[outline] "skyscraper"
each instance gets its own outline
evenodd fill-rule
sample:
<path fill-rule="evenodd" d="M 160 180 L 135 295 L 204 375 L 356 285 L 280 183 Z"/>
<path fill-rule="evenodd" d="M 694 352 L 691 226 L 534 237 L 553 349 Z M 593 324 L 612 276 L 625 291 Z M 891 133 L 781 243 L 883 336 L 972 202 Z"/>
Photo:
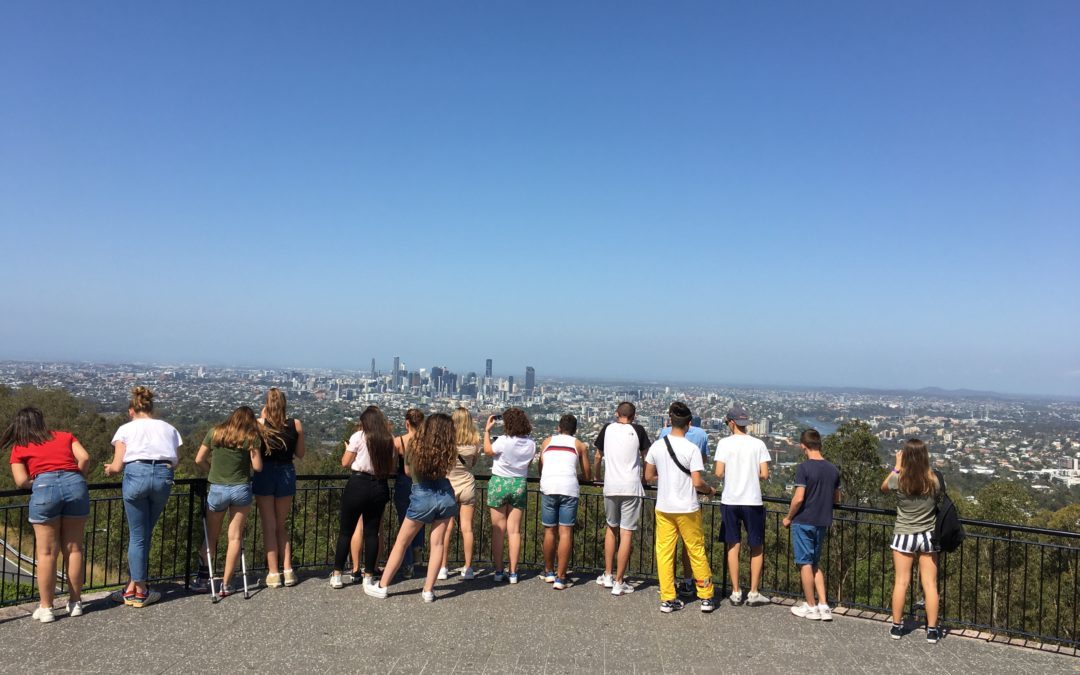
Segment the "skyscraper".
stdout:
<path fill-rule="evenodd" d="M 376 376 L 376 363 L 375 358 L 371 358 L 371 377 L 374 379 Z"/>
<path fill-rule="evenodd" d="M 485 378 L 492 378 L 492 359 L 486 359 Z"/>
<path fill-rule="evenodd" d="M 395 356 L 393 362 L 392 385 L 396 388 L 401 384 L 400 363 L 400 357 Z"/>
<path fill-rule="evenodd" d="M 527 366 L 525 373 L 525 396 L 532 396 L 535 384 L 535 369 L 531 366 Z"/>

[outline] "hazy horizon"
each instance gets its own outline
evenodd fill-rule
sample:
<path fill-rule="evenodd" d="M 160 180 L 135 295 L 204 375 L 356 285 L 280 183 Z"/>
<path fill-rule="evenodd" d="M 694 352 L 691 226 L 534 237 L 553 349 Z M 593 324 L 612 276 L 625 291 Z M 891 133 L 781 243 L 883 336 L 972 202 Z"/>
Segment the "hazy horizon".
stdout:
<path fill-rule="evenodd" d="M 354 364 L 362 371 L 375 354 L 385 371 L 393 355 L 477 371 L 490 356 L 499 372 L 580 373 L 587 376 L 887 389 L 957 388 L 1048 396 L 1080 396 L 1080 82 L 1074 67 L 1080 60 L 1080 2 L 778 3 L 455 5 L 423 0 L 402 5 L 306 4 L 274 1 L 133 5 L 72 2 L 9 3 L 0 8 L 0 68 L 7 103 L 0 109 L 0 230 L 8 252 L 0 295 L 0 359 Z"/>

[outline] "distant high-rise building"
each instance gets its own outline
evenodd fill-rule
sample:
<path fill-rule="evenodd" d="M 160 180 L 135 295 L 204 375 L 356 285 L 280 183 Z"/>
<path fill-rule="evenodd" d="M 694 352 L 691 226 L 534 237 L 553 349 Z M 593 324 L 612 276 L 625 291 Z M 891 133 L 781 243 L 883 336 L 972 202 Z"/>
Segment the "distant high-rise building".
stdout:
<path fill-rule="evenodd" d="M 525 392 L 526 396 L 532 396 L 535 385 L 535 369 L 531 366 L 527 366 L 525 373 Z"/>
<path fill-rule="evenodd" d="M 400 357 L 395 356 L 393 362 L 392 383 L 394 387 L 398 387 L 401 383 Z"/>
<path fill-rule="evenodd" d="M 510 375 L 507 379 L 507 391 L 509 394 L 513 394 L 514 388 L 514 377 Z"/>
<path fill-rule="evenodd" d="M 485 378 L 492 378 L 492 359 L 488 358 L 490 359 L 486 359 Z"/>
<path fill-rule="evenodd" d="M 371 358 L 371 377 L 375 379 L 376 373 L 376 363 L 375 358 Z"/>

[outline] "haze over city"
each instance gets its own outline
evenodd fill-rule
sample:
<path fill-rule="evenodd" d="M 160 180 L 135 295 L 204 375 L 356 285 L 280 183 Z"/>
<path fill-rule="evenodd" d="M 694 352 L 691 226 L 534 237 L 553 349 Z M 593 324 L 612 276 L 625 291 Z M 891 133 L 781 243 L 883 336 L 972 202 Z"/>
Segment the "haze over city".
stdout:
<path fill-rule="evenodd" d="M 0 230 L 8 253 L 0 293 L 0 360 L 206 363 L 279 367 L 387 368 L 393 355 L 424 368 L 439 362 L 459 371 L 478 370 L 485 359 L 554 376 L 783 385 L 891 388 L 947 387 L 1075 397 L 1080 394 L 1080 189 L 1080 52 L 1078 3 L 701 4 L 386 5 L 313 6 L 278 2 L 164 5 L 7 3 L 0 10 Z"/>

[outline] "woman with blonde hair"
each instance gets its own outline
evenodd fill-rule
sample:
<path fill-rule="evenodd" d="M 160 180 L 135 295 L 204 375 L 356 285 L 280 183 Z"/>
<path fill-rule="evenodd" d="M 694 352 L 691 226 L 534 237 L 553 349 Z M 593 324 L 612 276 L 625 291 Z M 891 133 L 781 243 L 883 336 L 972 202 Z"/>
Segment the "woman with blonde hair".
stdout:
<path fill-rule="evenodd" d="M 207 515 L 206 520 L 209 555 L 216 558 L 217 541 L 227 511 L 230 516 L 227 538 L 228 543 L 219 596 L 224 597 L 233 593 L 230 584 L 242 546 L 245 524 L 253 500 L 251 473 L 263 470 L 263 457 L 262 448 L 265 441 L 264 431 L 250 406 L 241 406 L 232 413 L 227 421 L 212 428 L 205 436 L 194 462 L 208 473 Z M 206 551 L 200 551 L 201 556 L 205 556 Z"/>
<path fill-rule="evenodd" d="M 457 459 L 447 476 L 454 490 L 456 500 L 459 506 L 459 517 L 464 550 L 464 566 L 461 578 L 468 580 L 473 579 L 475 574 L 472 565 L 473 549 L 474 545 L 473 520 L 475 509 L 475 479 L 471 471 L 478 459 L 480 438 L 475 421 L 467 408 L 459 407 L 450 415 L 454 424 Z M 449 578 L 447 566 L 450 544 L 454 528 L 454 522 L 452 518 L 446 529 L 443 552 L 438 578 L 443 579 Z"/>
<path fill-rule="evenodd" d="M 10 424 L 0 437 L 0 449 L 11 446 L 10 465 L 16 487 L 32 489 L 28 510 L 29 521 L 34 529 L 39 605 L 31 617 L 43 623 L 54 622 L 53 606 L 58 555 L 63 552 L 69 590 L 68 615 L 75 618 L 83 613 L 81 591 L 84 578 L 83 549 L 85 523 L 90 511 L 90 501 L 85 476 L 91 464 L 91 457 L 72 433 L 49 430 L 39 409 L 29 406 L 18 411 Z"/>
<path fill-rule="evenodd" d="M 944 491 L 931 467 L 926 442 L 913 438 L 906 441 L 901 450 L 896 453 L 896 465 L 881 484 L 881 492 L 895 494 L 897 513 L 892 543 L 895 574 L 892 598 L 892 617 L 891 638 L 900 639 L 904 634 L 902 621 L 904 605 L 911 579 L 913 566 L 917 563 L 924 596 L 927 621 L 926 637 L 929 643 L 936 643 L 942 635 L 938 624 L 939 598 L 937 585 L 938 561 L 937 545 L 933 540 L 937 505 Z"/>
<path fill-rule="evenodd" d="M 433 591 L 441 560 L 448 523 L 458 511 L 453 489 L 446 476 L 457 459 L 454 424 L 450 416 L 443 413 L 437 413 L 424 420 L 409 444 L 406 459 L 406 472 L 412 479 L 409 505 L 392 551 L 389 556 L 380 582 L 363 586 L 365 594 L 384 600 L 387 596 L 387 589 L 417 534 L 422 533 L 425 525 L 431 525 L 430 554 L 422 596 L 423 602 L 433 602 L 435 598 Z"/>
<path fill-rule="evenodd" d="M 263 425 L 265 440 L 262 449 L 264 462 L 263 469 L 254 475 L 252 487 L 261 520 L 268 569 L 265 582 L 268 587 L 293 586 L 298 582 L 292 567 L 292 551 L 291 542 L 286 532 L 286 523 L 296 491 L 296 472 L 293 462 L 294 458 L 302 459 L 306 452 L 303 427 L 299 419 L 286 417 L 286 396 L 278 388 L 270 388 L 259 421 Z"/>
<path fill-rule="evenodd" d="M 132 389 L 128 409 L 130 421 L 119 427 L 112 440 L 114 455 L 111 463 L 103 467 L 107 477 L 123 472 L 122 494 L 129 531 L 129 542 L 127 554 L 130 578 L 126 588 L 112 595 L 114 600 L 138 608 L 160 600 L 160 593 L 147 588 L 148 560 L 153 531 L 156 523 L 164 510 L 173 486 L 175 468 L 179 462 L 177 449 L 183 443 L 179 433 L 172 425 L 153 417 L 155 393 L 148 388 L 140 386 Z"/>
<path fill-rule="evenodd" d="M 519 408 L 510 407 L 500 416 L 493 415 L 488 418 L 484 434 L 484 453 L 493 458 L 492 476 L 488 483 L 487 504 L 490 510 L 493 561 L 495 566 L 494 581 L 499 582 L 504 581 L 503 560 L 504 541 L 509 539 L 509 583 L 518 584 L 517 568 L 521 545 L 520 525 L 527 502 L 526 481 L 530 465 L 536 453 L 536 443 L 530 437 L 532 426 L 525 412 Z M 505 434 L 492 443 L 490 431 L 499 417 L 503 420 Z"/>

